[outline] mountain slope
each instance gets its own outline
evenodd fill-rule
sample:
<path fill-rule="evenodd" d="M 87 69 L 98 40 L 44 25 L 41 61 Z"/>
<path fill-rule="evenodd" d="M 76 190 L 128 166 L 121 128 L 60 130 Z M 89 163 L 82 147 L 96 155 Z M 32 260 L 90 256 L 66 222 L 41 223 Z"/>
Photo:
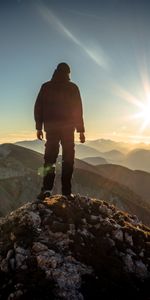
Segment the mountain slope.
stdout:
<path fill-rule="evenodd" d="M 107 162 L 104 158 L 100 157 L 85 157 L 87 158 L 83 158 L 82 160 L 92 165 L 107 164 Z"/>
<path fill-rule="evenodd" d="M 37 192 L 41 183 L 41 177 L 37 176 L 38 170 L 43 164 L 43 156 L 40 154 L 31 150 L 27 149 L 11 144 L 4 144 L 0 146 L 0 216 L 4 215 L 8 212 L 16 208 L 23 203 L 25 203 L 27 195 L 29 195 L 31 199 L 36 197 Z"/>
<path fill-rule="evenodd" d="M 141 170 L 146 172 L 150 172 L 150 163 L 149 165 L 150 157 L 150 145 L 142 144 L 130 144 L 119 142 L 109 140 L 99 139 L 92 141 L 88 141 L 83 145 L 79 143 L 76 143 L 75 148 L 75 152 L 76 158 L 83 159 L 91 157 L 94 159 L 94 157 L 100 157 L 106 159 L 107 162 L 121 165 L 134 170 Z M 26 141 L 18 142 L 15 144 L 43 153 L 44 153 L 44 145 L 45 141 L 33 140 L 35 141 Z M 61 153 L 61 146 L 60 148 L 60 155 Z M 88 158 L 88 162 L 91 163 L 89 159 Z M 137 146 L 140 149 L 136 149 Z"/>
<path fill-rule="evenodd" d="M 102 165 L 96 166 L 96 168 L 102 176 L 107 177 L 105 178 L 111 179 L 117 182 L 126 186 L 138 195 L 144 200 L 148 203 L 150 203 L 150 173 L 144 172 L 145 171 L 134 170 L 136 171 L 117 165 L 112 164 L 108 164 L 106 165 Z"/>
<path fill-rule="evenodd" d="M 84 145 L 82 144 L 76 143 L 75 146 L 75 153 L 76 157 L 80 159 L 85 157 L 94 156 L 100 156 L 100 152 L 97 150 L 85 144 Z M 33 150 L 43 154 L 44 152 L 44 147 L 45 141 L 34 140 L 32 141 L 24 141 L 18 142 L 15 144 L 32 150 Z M 61 153 L 61 146 L 60 148 L 60 155 Z"/>
<path fill-rule="evenodd" d="M 99 154 L 99 158 L 98 156 L 92 157 L 87 157 L 81 159 L 83 160 L 90 164 L 95 165 L 111 163 L 120 163 L 120 165 L 123 161 L 124 163 L 125 157 L 125 155 L 119 151 L 115 150 L 112 150 L 108 152 L 100 152 Z"/>
<path fill-rule="evenodd" d="M 128 212 L 137 215 L 145 224 L 150 225 L 150 205 L 144 201 L 137 195 L 128 188 L 114 181 L 108 179 L 100 175 L 95 174 L 91 172 L 80 169 L 75 169 L 74 173 L 75 181 L 73 177 L 73 190 L 75 193 L 79 193 L 83 195 L 100 198 L 108 201 L 113 204 L 120 209 Z"/>
<path fill-rule="evenodd" d="M 127 153 L 129 150 L 131 146 L 130 144 L 122 142 L 118 142 L 111 140 L 107 139 L 109 140 L 103 139 L 99 139 L 95 140 L 87 141 L 87 143 L 86 144 L 91 147 L 92 147 L 97 150 L 101 152 L 106 152 L 110 151 L 115 150 L 121 151 L 123 153 Z"/>
<path fill-rule="evenodd" d="M 36 152 L 33 150 L 24 148 L 24 147 L 17 146 L 13 144 L 9 143 L 5 144 L 0 145 L 0 162 L 2 167 L 3 162 L 6 158 L 7 160 L 7 165 L 8 169 L 10 167 L 8 166 L 16 163 L 16 169 L 18 163 L 24 168 L 32 169 L 33 170 L 37 170 L 37 166 L 40 166 L 42 163 L 42 157 L 40 153 Z"/>
<path fill-rule="evenodd" d="M 115 162 L 117 161 L 121 163 L 125 158 L 125 154 L 124 154 L 121 152 L 117 150 L 112 150 L 110 151 L 101 153 L 101 157 L 103 157 L 107 160 L 112 161 L 110 162 Z"/>
<path fill-rule="evenodd" d="M 128 299 L 149 300 L 150 268 L 149 253 L 150 255 L 150 228 L 144 226 L 140 224 L 135 216 L 129 215 L 115 209 L 116 208 L 104 201 L 82 197 L 76 197 L 73 201 L 69 202 L 65 197 L 56 196 L 48 199 L 42 204 L 28 203 L 12 213 L 5 218 L 0 220 L 0 296 L 2 300 L 11 299 L 34 299 L 38 300 L 55 299 L 93 300 L 106 299 L 124 300 Z"/>
<path fill-rule="evenodd" d="M 126 156 L 126 158 L 123 163 L 123 165 L 132 169 L 137 170 L 142 170 L 148 172 L 150 172 L 150 150 L 138 149 L 136 149 L 132 151 Z"/>

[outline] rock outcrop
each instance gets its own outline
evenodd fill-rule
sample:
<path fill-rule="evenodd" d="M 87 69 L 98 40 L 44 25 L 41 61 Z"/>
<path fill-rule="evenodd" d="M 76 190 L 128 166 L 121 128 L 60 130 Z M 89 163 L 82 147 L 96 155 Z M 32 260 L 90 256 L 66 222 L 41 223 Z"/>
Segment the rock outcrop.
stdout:
<path fill-rule="evenodd" d="M 77 195 L 74 200 L 69 201 L 64 197 L 57 195 L 48 199 L 43 203 L 33 203 L 29 202 L 0 220 L 0 299 L 4 300 L 27 299 L 43 300 L 46 299 L 69 299 L 73 300 L 94 299 L 114 299 L 119 300 L 134 297 L 135 299 L 148 300 L 149 296 L 150 272 L 150 229 L 141 223 L 135 215 L 130 215 L 118 210 L 107 202 Z"/>

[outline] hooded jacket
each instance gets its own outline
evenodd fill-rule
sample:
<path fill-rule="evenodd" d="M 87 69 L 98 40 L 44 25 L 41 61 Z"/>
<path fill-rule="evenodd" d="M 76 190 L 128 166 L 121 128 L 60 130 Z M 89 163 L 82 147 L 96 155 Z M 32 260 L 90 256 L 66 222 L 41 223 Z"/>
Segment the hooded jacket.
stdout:
<path fill-rule="evenodd" d="M 34 116 L 36 124 L 36 129 L 41 130 L 44 124 L 44 130 L 47 131 L 53 127 L 60 126 L 71 126 L 79 132 L 83 132 L 85 131 L 84 127 L 83 116 L 82 102 L 79 89 L 77 85 L 64 78 L 64 80 L 57 77 L 57 79 L 53 76 L 51 80 L 43 84 L 40 90 L 35 103 L 34 112 Z"/>

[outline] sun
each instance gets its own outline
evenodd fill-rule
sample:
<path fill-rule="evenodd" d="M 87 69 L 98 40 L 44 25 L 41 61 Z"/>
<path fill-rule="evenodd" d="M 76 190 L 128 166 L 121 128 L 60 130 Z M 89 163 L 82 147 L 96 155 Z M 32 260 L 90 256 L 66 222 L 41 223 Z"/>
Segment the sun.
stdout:
<path fill-rule="evenodd" d="M 118 96 L 122 99 L 128 102 L 137 108 L 138 108 L 138 111 L 135 113 L 131 115 L 124 117 L 127 120 L 133 120 L 138 119 L 136 120 L 141 120 L 141 125 L 139 129 L 139 132 L 142 133 L 146 128 L 150 127 L 150 84 L 148 83 L 148 79 L 143 82 L 143 86 L 141 87 L 144 92 L 143 91 L 143 95 L 142 99 L 140 99 L 128 91 L 119 86 L 115 86 L 115 91 L 116 91 Z"/>
<path fill-rule="evenodd" d="M 148 95 L 147 95 L 145 100 L 144 103 L 141 101 L 141 107 L 139 112 L 135 114 L 134 114 L 130 117 L 133 119 L 140 119 L 142 120 L 142 124 L 140 130 L 140 132 L 143 132 L 150 124 L 150 94 Z"/>

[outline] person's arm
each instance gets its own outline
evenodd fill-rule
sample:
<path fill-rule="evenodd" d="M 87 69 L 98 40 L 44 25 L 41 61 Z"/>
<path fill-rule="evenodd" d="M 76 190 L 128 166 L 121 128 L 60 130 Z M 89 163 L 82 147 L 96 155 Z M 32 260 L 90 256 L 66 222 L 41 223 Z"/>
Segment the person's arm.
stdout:
<path fill-rule="evenodd" d="M 85 138 L 84 134 L 85 130 L 83 118 L 83 110 L 81 97 L 80 92 L 78 87 L 76 85 L 75 92 L 75 107 L 76 105 L 75 110 L 75 124 L 76 130 L 79 134 L 80 140 L 83 144 L 85 142 Z"/>
<path fill-rule="evenodd" d="M 42 86 L 37 97 L 34 108 L 34 117 L 36 126 L 37 134 L 37 138 L 41 140 L 43 139 L 42 124 L 43 126 L 43 88 Z"/>

